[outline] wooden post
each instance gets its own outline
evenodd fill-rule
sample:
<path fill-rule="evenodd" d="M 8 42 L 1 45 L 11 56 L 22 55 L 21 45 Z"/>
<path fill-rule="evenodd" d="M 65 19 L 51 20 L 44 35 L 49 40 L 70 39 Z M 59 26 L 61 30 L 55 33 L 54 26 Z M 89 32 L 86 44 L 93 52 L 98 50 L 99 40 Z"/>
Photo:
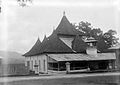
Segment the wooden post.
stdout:
<path fill-rule="evenodd" d="M 54 70 L 53 66 L 53 62 L 52 65 L 52 70 Z"/>
<path fill-rule="evenodd" d="M 59 61 L 58 63 L 58 72 L 59 70 Z"/>

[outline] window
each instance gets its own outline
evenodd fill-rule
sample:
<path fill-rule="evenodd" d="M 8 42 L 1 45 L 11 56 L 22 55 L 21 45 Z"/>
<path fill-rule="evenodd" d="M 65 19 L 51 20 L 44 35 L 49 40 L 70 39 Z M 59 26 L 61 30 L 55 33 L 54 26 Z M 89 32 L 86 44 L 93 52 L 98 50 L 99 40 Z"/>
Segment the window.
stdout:
<path fill-rule="evenodd" d="M 33 61 L 31 61 L 31 70 L 33 70 Z"/>
<path fill-rule="evenodd" d="M 30 61 L 27 61 L 27 65 L 29 68 L 30 64 Z"/>
<path fill-rule="evenodd" d="M 36 72 L 38 72 L 38 64 L 36 59 L 35 62 L 34 67 Z"/>
<path fill-rule="evenodd" d="M 9 66 L 12 68 L 12 72 L 15 73 L 16 69 L 15 66 L 11 66 L 13 65 Z"/>
<path fill-rule="evenodd" d="M 45 59 L 43 63 L 44 65 L 43 64 L 44 68 L 43 66 L 45 72 L 46 69 L 45 68 Z"/>

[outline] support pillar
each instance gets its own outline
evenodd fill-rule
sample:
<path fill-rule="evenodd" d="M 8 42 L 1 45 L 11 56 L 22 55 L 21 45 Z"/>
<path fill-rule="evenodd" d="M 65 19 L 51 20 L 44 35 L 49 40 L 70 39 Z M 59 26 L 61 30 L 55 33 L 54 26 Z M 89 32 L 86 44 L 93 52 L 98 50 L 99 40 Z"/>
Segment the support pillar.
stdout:
<path fill-rule="evenodd" d="M 66 64 L 66 72 L 67 74 L 70 73 L 70 63 L 68 62 L 64 63 Z"/>
<path fill-rule="evenodd" d="M 111 71 L 112 68 L 111 61 L 109 61 L 108 67 Z"/>
<path fill-rule="evenodd" d="M 58 63 L 58 72 L 59 70 L 59 61 Z"/>

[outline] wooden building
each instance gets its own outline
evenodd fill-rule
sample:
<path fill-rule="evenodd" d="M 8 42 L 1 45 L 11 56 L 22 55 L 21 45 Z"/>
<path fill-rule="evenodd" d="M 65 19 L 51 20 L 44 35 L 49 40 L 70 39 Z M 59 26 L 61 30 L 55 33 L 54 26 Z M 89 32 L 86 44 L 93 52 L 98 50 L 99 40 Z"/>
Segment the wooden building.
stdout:
<path fill-rule="evenodd" d="M 66 69 L 66 63 L 69 63 L 70 65 L 70 70 L 82 70 L 84 69 L 85 71 L 100 70 L 114 69 L 115 67 L 114 63 L 115 65 L 116 58 L 115 53 L 98 53 L 96 45 L 97 41 L 92 38 L 91 37 L 85 40 L 83 37 L 86 36 L 83 32 L 76 30 L 73 26 L 68 20 L 65 14 L 66 13 L 64 13 L 60 23 L 58 26 L 49 37 L 47 37 L 45 36 L 42 42 L 38 39 L 34 46 L 26 53 L 22 56 L 25 56 L 25 65 L 30 68 L 29 69 L 30 71 L 34 71 L 36 74 L 43 73 L 48 73 L 51 71 L 65 71 Z"/>
<path fill-rule="evenodd" d="M 15 76 L 28 75 L 29 73 L 29 71 L 27 67 L 26 68 L 24 62 L 18 62 L 20 61 L 16 62 L 18 60 L 14 59 L 10 60 L 10 58 L 6 57 L 8 58 L 2 57 L 0 57 L 0 76 Z M 8 61 L 8 59 L 9 59 L 9 60 Z M 11 61 L 13 62 L 10 62 Z"/>

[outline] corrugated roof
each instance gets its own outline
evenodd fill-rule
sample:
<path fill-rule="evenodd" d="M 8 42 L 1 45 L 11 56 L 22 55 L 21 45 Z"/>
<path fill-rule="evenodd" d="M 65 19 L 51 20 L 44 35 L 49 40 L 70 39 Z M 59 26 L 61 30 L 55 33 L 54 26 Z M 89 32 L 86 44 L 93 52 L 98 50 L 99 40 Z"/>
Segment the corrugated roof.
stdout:
<path fill-rule="evenodd" d="M 81 54 L 48 54 L 48 56 L 57 61 L 87 61 L 100 60 L 111 60 L 116 59 L 115 53 L 98 53 L 97 55 L 93 55 Z"/>

